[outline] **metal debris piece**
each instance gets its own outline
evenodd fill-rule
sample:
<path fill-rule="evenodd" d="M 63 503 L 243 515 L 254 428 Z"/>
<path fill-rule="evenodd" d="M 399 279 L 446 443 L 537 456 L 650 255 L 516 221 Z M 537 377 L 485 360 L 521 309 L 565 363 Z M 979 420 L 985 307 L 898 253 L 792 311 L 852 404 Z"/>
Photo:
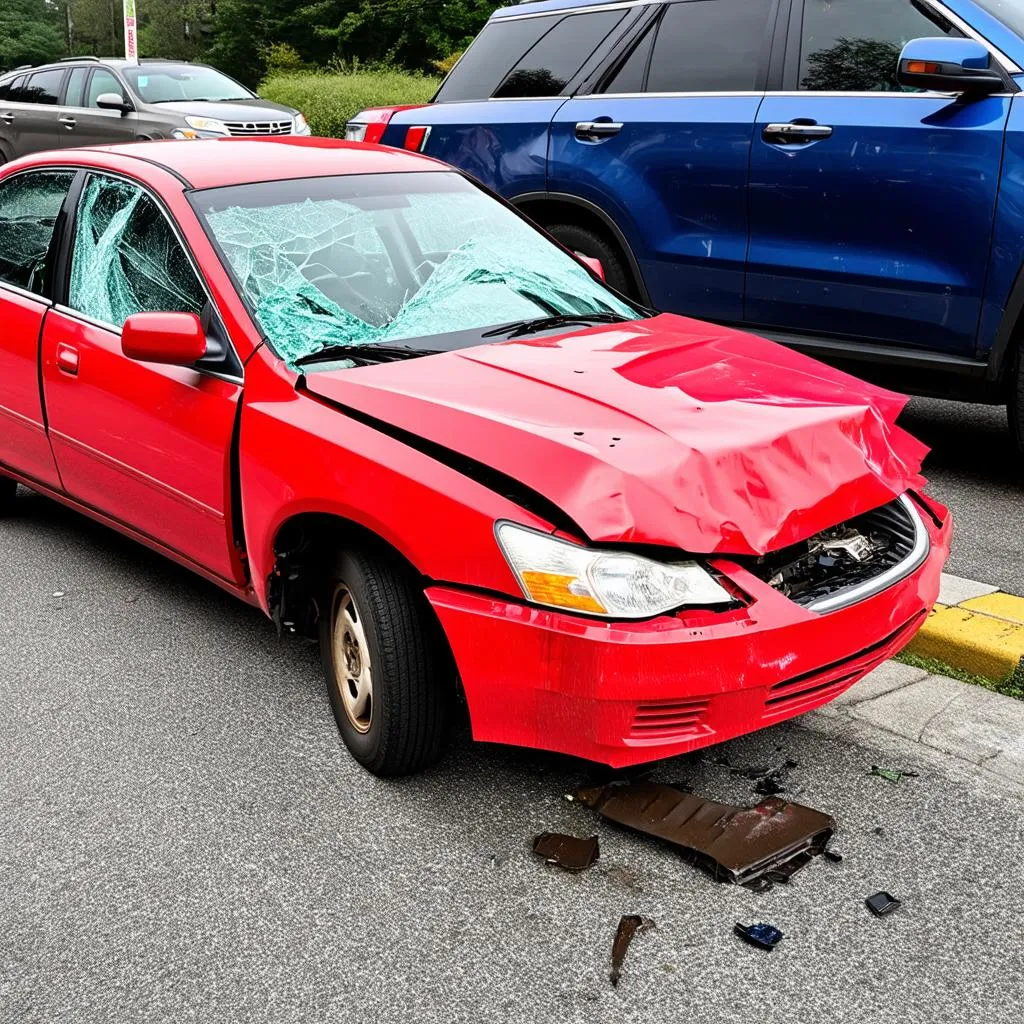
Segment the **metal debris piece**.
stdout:
<path fill-rule="evenodd" d="M 915 778 L 919 777 L 919 773 L 907 770 L 887 768 L 875 765 L 873 765 L 869 773 L 871 776 L 875 776 L 883 778 L 894 783 L 898 783 L 903 778 Z"/>
<path fill-rule="evenodd" d="M 823 853 L 826 859 L 837 864 L 843 861 L 843 855 L 835 851 L 827 849 L 823 851 Z"/>
<path fill-rule="evenodd" d="M 612 969 L 609 976 L 612 985 L 617 986 L 621 976 L 621 969 L 626 953 L 635 934 L 654 928 L 655 922 L 637 915 L 625 915 L 620 920 L 613 945 L 612 958 Z"/>
<path fill-rule="evenodd" d="M 887 892 L 881 891 L 867 898 L 865 902 L 869 910 L 876 916 L 884 916 L 898 909 L 901 905 L 901 901 L 897 899 Z"/>
<path fill-rule="evenodd" d="M 608 786 L 579 791 L 578 799 L 606 819 L 666 841 L 682 849 L 687 859 L 711 873 L 716 880 L 763 888 L 766 881 L 786 879 L 826 848 L 835 827 L 834 818 L 810 808 L 772 796 L 752 808 L 711 802 L 663 785 L 647 783 Z"/>
<path fill-rule="evenodd" d="M 759 779 L 755 786 L 755 793 L 759 795 L 768 796 L 773 796 L 785 791 L 787 787 L 781 782 L 777 776 L 772 775 L 768 775 Z"/>
<path fill-rule="evenodd" d="M 736 922 L 734 933 L 750 944 L 770 952 L 784 937 L 783 933 L 775 927 L 763 922 L 746 926 Z"/>
<path fill-rule="evenodd" d="M 563 834 L 544 832 L 535 837 L 532 851 L 537 855 L 543 857 L 548 864 L 556 865 L 570 872 L 580 872 L 591 866 L 599 858 L 599 844 L 597 835 L 585 839 Z"/>

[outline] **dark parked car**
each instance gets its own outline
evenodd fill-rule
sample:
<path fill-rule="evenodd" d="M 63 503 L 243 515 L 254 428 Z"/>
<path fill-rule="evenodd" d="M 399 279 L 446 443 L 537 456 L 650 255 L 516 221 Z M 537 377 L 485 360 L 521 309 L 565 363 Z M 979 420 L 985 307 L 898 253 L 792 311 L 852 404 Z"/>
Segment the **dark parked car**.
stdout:
<path fill-rule="evenodd" d="M 36 151 L 163 138 L 187 139 L 224 136 L 310 135 L 304 116 L 297 110 L 259 98 L 244 86 L 207 65 L 161 60 L 144 60 L 140 63 L 84 57 L 32 68 L 20 68 L 0 78 L 0 164 Z"/>
<path fill-rule="evenodd" d="M 914 392 L 1009 404 L 1016 440 L 1024 452 L 1024 382 L 1018 353 L 1024 303 L 1024 2 L 1020 0 L 679 0 L 544 0 L 497 10 L 428 106 L 366 112 L 351 123 L 348 137 L 417 149 L 467 170 L 510 200 L 573 250 L 602 259 L 611 284 L 661 309 L 742 326 Z"/>

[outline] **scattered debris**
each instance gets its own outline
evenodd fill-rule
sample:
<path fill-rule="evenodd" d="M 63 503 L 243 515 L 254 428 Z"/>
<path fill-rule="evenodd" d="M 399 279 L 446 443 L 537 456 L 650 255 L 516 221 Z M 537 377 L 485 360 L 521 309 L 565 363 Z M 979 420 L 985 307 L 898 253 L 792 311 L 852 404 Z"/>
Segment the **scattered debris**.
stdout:
<path fill-rule="evenodd" d="M 837 864 L 843 861 L 843 855 L 835 851 L 826 848 L 823 852 L 826 859 Z"/>
<path fill-rule="evenodd" d="M 752 808 L 716 803 L 665 786 L 646 782 L 614 785 L 579 791 L 578 799 L 608 820 L 656 837 L 681 848 L 688 860 L 711 873 L 715 879 L 763 890 L 772 881 L 784 881 L 826 848 L 836 824 L 830 816 L 807 807 L 772 796 Z"/>
<path fill-rule="evenodd" d="M 869 775 L 883 778 L 894 783 L 898 783 L 903 778 L 915 778 L 919 777 L 919 773 L 910 770 L 887 768 L 875 765 L 872 765 Z"/>
<path fill-rule="evenodd" d="M 564 794 L 564 799 L 570 803 L 575 801 L 575 796 L 572 794 L 566 793 L 568 794 Z"/>
<path fill-rule="evenodd" d="M 66 595 L 64 591 L 55 591 L 52 596 L 55 598 L 62 598 Z"/>
<path fill-rule="evenodd" d="M 535 837 L 532 851 L 537 855 L 543 857 L 548 864 L 556 865 L 570 872 L 580 872 L 591 866 L 599 858 L 599 844 L 597 835 L 585 839 L 563 834 L 544 832 Z"/>
<path fill-rule="evenodd" d="M 607 867 L 604 871 L 606 877 L 628 889 L 635 891 L 642 891 L 642 886 L 637 876 L 634 872 L 622 865 L 614 864 Z"/>
<path fill-rule="evenodd" d="M 731 768 L 731 774 L 738 775 L 751 780 L 757 780 L 770 777 L 777 777 L 799 766 L 799 762 L 793 759 L 787 759 L 774 767 L 758 766 L 744 769 L 736 767 Z"/>
<path fill-rule="evenodd" d="M 746 926 L 736 922 L 734 933 L 750 944 L 770 952 L 784 937 L 783 933 L 775 927 L 764 922 Z"/>
<path fill-rule="evenodd" d="M 873 834 L 877 835 L 877 836 L 881 837 L 885 835 L 885 830 L 880 826 L 873 828 Z"/>
<path fill-rule="evenodd" d="M 883 916 L 897 910 L 901 905 L 901 901 L 895 898 L 887 892 L 881 891 L 867 898 L 865 902 L 869 910 L 876 916 Z"/>
<path fill-rule="evenodd" d="M 755 786 L 755 793 L 759 795 L 768 796 L 773 796 L 785 791 L 787 787 L 775 776 L 771 775 L 767 775 L 758 780 Z"/>
<path fill-rule="evenodd" d="M 655 928 L 655 922 L 637 915 L 628 915 L 622 917 L 619 923 L 613 945 L 612 958 L 612 969 L 609 976 L 612 985 L 617 986 L 621 976 L 621 969 L 627 951 L 635 934 Z"/>

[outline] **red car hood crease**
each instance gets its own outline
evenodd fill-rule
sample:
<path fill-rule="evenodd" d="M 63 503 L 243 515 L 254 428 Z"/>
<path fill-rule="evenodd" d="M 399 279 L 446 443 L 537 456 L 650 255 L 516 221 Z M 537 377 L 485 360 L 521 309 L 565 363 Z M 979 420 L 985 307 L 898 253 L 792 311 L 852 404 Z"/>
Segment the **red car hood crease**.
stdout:
<path fill-rule="evenodd" d="M 593 541 L 662 545 L 698 554 L 758 555 L 787 546 L 924 485 L 919 470 L 927 448 L 895 424 L 907 398 L 865 383 L 772 342 L 738 331 L 667 314 L 652 319 L 555 336 L 495 343 L 425 358 L 348 370 L 309 373 L 307 390 L 501 471 L 557 504 Z"/>

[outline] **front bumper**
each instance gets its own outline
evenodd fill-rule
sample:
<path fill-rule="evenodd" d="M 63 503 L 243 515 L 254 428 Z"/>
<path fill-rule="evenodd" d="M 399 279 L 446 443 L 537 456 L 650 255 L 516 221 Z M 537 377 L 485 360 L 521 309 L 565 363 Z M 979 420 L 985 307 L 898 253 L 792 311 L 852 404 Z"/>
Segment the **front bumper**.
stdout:
<path fill-rule="evenodd" d="M 734 563 L 720 559 L 711 563 L 752 598 L 750 605 L 733 613 L 690 612 L 639 623 L 601 622 L 441 586 L 428 588 L 427 595 L 448 637 L 468 701 L 474 739 L 562 752 L 619 767 L 673 756 L 765 727 L 827 703 L 907 644 L 937 600 L 942 569 L 948 556 L 952 529 L 947 510 L 928 499 L 943 525 L 921 516 L 930 538 L 930 554 L 915 572 L 873 597 L 825 615 L 803 609 Z"/>

